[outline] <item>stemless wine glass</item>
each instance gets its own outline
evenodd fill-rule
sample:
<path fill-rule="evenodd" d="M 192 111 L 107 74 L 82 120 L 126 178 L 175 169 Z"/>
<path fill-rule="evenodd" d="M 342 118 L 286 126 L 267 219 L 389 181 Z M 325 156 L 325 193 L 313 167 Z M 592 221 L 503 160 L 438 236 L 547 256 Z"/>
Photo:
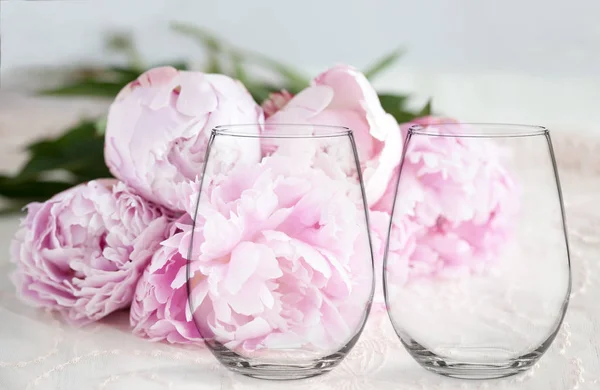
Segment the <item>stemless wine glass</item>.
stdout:
<path fill-rule="evenodd" d="M 529 368 L 543 355 L 554 339 L 566 312 L 571 286 L 570 259 L 561 191 L 549 132 L 544 127 L 488 124 L 433 123 L 429 125 L 411 127 L 407 133 L 396 191 L 384 265 L 384 290 L 388 313 L 397 334 L 409 353 L 425 368 L 436 373 L 457 378 L 485 379 L 509 376 Z"/>
<path fill-rule="evenodd" d="M 196 209 L 188 259 L 187 282 L 191 316 L 206 344 L 220 362 L 233 371 L 262 379 L 299 379 L 321 374 L 334 368 L 354 346 L 363 328 L 370 309 L 374 286 L 373 262 L 364 191 L 352 131 L 343 127 L 308 125 L 222 125 L 213 130 L 209 141 Z"/>

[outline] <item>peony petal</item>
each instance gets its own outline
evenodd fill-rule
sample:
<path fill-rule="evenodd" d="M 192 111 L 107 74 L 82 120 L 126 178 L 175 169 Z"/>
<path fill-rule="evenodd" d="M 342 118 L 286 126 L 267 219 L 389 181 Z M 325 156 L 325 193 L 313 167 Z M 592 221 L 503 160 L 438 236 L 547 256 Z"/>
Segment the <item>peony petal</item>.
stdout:
<path fill-rule="evenodd" d="M 251 339 L 263 336 L 269 333 L 271 329 L 268 323 L 264 319 L 257 317 L 251 321 L 239 327 L 235 333 L 235 340 L 244 340 Z"/>
<path fill-rule="evenodd" d="M 180 76 L 181 90 L 176 104 L 176 108 L 181 114 L 191 116 L 202 116 L 216 110 L 218 106 L 218 99 L 211 85 L 203 74 L 198 72 L 180 72 Z"/>
<path fill-rule="evenodd" d="M 261 254 L 260 248 L 258 245 L 248 242 L 242 242 L 232 251 L 227 273 L 227 274 L 223 282 L 224 287 L 229 293 L 234 294 L 238 293 L 243 286 L 243 285 L 256 271 L 261 260 L 260 258 Z"/>

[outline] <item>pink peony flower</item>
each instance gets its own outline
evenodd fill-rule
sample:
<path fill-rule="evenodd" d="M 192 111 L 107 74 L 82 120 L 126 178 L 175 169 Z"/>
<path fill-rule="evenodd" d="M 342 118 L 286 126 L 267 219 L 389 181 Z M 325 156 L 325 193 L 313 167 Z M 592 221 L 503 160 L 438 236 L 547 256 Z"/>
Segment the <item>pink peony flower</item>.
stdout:
<path fill-rule="evenodd" d="M 516 187 L 504 167 L 505 156 L 501 147 L 485 138 L 443 137 L 415 135 L 408 146 L 397 196 L 390 246 L 390 250 L 394 257 L 388 256 L 388 273 L 396 275 L 391 279 L 399 284 L 421 277 L 441 276 L 452 277 L 481 272 L 496 259 L 511 235 L 513 218 L 518 208 Z M 456 121 L 433 118 L 422 118 L 414 122 L 424 125 L 430 133 L 452 134 L 453 128 L 443 128 L 443 123 L 456 123 Z M 390 184 L 384 196 L 373 208 L 374 212 L 390 210 L 396 185 Z M 393 252 L 394 240 L 406 241 L 407 233 L 410 238 L 400 254 Z M 410 124 L 402 127 L 405 136 Z"/>
<path fill-rule="evenodd" d="M 383 211 L 378 211 L 372 210 L 369 217 L 370 225 L 370 229 L 375 267 L 376 290 L 373 301 L 375 310 L 381 311 L 385 310 L 385 301 L 383 293 L 383 263 L 388 237 L 388 232 L 391 227 L 391 233 L 389 237 L 390 242 L 387 256 L 388 265 L 387 270 L 391 274 L 387 276 L 396 284 L 403 284 L 407 282 L 409 277 L 409 261 L 415 250 L 416 244 L 416 235 L 419 229 L 419 225 L 408 219 L 402 219 L 398 218 L 394 220 L 394 224 L 390 227 L 390 213 Z"/>
<path fill-rule="evenodd" d="M 178 343 L 201 342 L 202 340 L 194 323 L 189 309 L 186 283 L 187 249 L 182 241 L 185 232 L 191 231 L 192 221 L 189 215 L 185 214 L 170 226 L 168 239 L 161 243 L 139 281 L 136 290 L 130 313 L 130 321 L 133 328 L 133 333 L 141 337 L 146 337 L 153 341 L 167 341 L 171 343 Z"/>
<path fill-rule="evenodd" d="M 351 67 L 340 65 L 330 69 L 315 78 L 310 86 L 292 98 L 275 113 L 271 113 L 266 122 L 267 125 L 289 123 L 344 126 L 353 130 L 364 180 L 368 205 L 374 205 L 383 196 L 395 168 L 399 165 L 402 149 L 401 135 L 396 120 L 382 109 L 376 92 L 363 74 Z M 267 150 L 272 150 L 272 145 L 268 145 Z M 269 102 L 268 106 L 270 113 L 272 106 Z M 282 106 L 278 103 L 273 105 Z"/>
<path fill-rule="evenodd" d="M 165 235 L 165 230 L 168 224 L 168 216 L 163 209 L 147 202 L 127 188 L 123 183 L 112 180 L 97 180 L 73 188 L 58 194 L 44 203 L 31 203 L 11 246 L 11 258 L 17 267 L 13 280 L 23 299 L 36 306 L 57 310 L 71 323 L 81 325 L 100 319 L 112 312 L 129 306 L 132 300 L 135 286 L 143 270 Z"/>
<path fill-rule="evenodd" d="M 216 175 L 207 187 L 199 205 L 190 272 L 190 285 L 194 316 L 204 338 L 212 339 L 241 354 L 268 348 L 301 348 L 336 351 L 353 337 L 363 324 L 370 303 L 373 285 L 372 262 L 364 212 L 359 192 L 350 190 L 345 181 L 340 182 L 306 162 L 283 156 L 265 157 L 260 164 L 237 167 L 227 175 Z M 195 336 L 189 327 L 191 317 L 182 310 L 186 270 L 180 258 L 188 256 L 192 231 L 185 223 L 179 223 L 169 239 L 164 242 L 138 286 L 131 318 L 138 332 L 156 339 L 166 338 L 170 341 L 194 340 Z"/>
<path fill-rule="evenodd" d="M 147 71 L 121 91 L 109 111 L 106 133 L 105 160 L 113 175 L 126 183 L 147 199 L 174 210 L 182 210 L 182 186 L 197 180 L 203 171 L 205 155 L 211 129 L 218 125 L 241 123 L 258 123 L 263 121 L 262 111 L 241 83 L 223 75 L 194 72 L 178 71 L 170 67 L 162 67 Z M 233 145 L 230 156 L 221 156 L 220 160 L 231 165 L 257 162 L 261 156 L 259 143 L 239 142 L 235 136 L 221 142 L 229 142 Z"/>
<path fill-rule="evenodd" d="M 270 94 L 269 98 L 262 103 L 262 108 L 266 119 L 280 110 L 293 98 L 293 95 L 286 90 L 280 90 L 282 91 Z"/>

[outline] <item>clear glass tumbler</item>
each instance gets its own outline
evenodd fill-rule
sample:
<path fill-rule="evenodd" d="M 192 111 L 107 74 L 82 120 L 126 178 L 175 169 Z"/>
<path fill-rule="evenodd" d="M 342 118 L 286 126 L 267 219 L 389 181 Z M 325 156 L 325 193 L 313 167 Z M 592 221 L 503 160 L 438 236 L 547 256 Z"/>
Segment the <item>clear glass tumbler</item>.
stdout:
<path fill-rule="evenodd" d="M 471 379 L 497 378 L 515 374 L 531 367 L 545 352 L 556 336 L 567 308 L 571 286 L 570 260 L 561 190 L 549 132 L 543 127 L 514 125 L 439 123 L 430 125 L 410 127 L 406 136 L 384 263 L 384 292 L 389 316 L 396 332 L 409 353 L 426 369 L 447 376 Z"/>
<path fill-rule="evenodd" d="M 256 378 L 284 380 L 306 378 L 327 372 L 340 363 L 356 342 L 363 328 L 371 306 L 374 284 L 373 262 L 364 191 L 352 132 L 348 128 L 316 125 L 260 125 L 219 126 L 213 130 L 208 146 L 190 241 L 187 275 L 190 313 L 206 344 L 220 362 L 233 371 Z"/>

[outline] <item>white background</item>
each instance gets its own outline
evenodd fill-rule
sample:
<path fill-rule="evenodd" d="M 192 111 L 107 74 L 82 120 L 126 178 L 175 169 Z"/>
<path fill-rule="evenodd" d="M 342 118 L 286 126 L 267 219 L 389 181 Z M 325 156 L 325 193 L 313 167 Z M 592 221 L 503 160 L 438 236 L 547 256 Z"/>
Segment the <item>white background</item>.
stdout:
<path fill-rule="evenodd" d="M 103 34 L 114 29 L 132 31 L 144 56 L 153 62 L 183 57 L 200 58 L 202 52 L 194 43 L 169 31 L 168 22 L 174 20 L 192 22 L 207 28 L 239 46 L 260 51 L 306 70 L 310 76 L 340 61 L 362 68 L 376 58 L 398 47 L 406 48 L 407 54 L 395 69 L 376 82 L 378 89 L 401 90 L 415 93 L 415 106 L 429 97 L 434 97 L 434 110 L 467 121 L 495 121 L 543 124 L 563 130 L 600 132 L 600 14 L 600 2 L 596 0 L 510 0 L 500 1 L 460 0 L 395 1 L 391 0 L 314 0 L 292 1 L 262 0 L 159 0 L 2 1 L 0 15 L 2 39 L 2 89 L 22 88 L 30 67 L 114 61 L 103 48 Z"/>

